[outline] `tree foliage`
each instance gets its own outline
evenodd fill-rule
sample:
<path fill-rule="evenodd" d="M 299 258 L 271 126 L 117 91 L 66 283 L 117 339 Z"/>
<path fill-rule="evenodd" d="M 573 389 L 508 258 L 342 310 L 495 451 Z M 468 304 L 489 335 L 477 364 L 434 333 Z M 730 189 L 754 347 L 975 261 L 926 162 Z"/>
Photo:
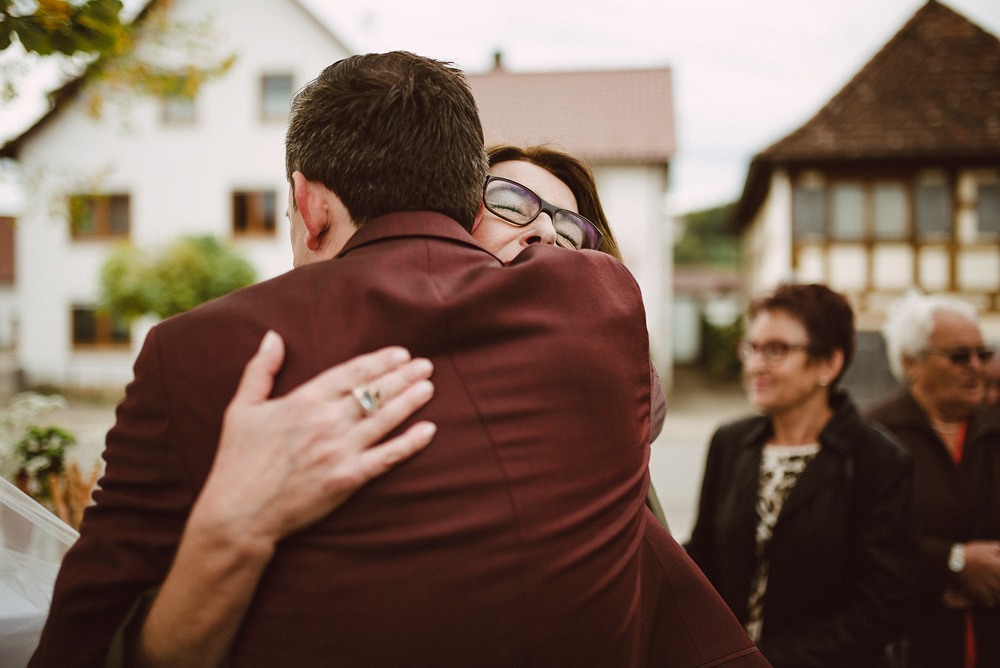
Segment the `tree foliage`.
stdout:
<path fill-rule="evenodd" d="M 80 3 L 75 3 L 64 0 L 37 0 L 33 2 L 18 2 L 14 0 L 0 0 L 0 51 L 8 48 L 14 41 L 15 36 L 27 52 L 47 56 L 55 53 L 71 56 L 79 52 L 98 54 L 108 53 L 114 50 L 127 31 L 119 19 L 123 3 L 119 0 L 90 0 Z"/>
<path fill-rule="evenodd" d="M 122 0 L 86 0 L 79 2 L 64 0 L 0 0 L 0 52 L 18 44 L 29 54 L 59 60 L 67 78 L 81 73 L 90 80 L 103 80 L 106 91 L 125 99 L 135 92 L 162 97 L 182 97 L 193 98 L 203 84 L 228 72 L 236 60 L 235 54 L 221 55 L 214 52 L 215 42 L 210 33 L 208 22 L 197 24 L 182 24 L 169 19 L 171 0 L 153 0 L 134 22 L 122 21 Z M 3 97 L 10 100 L 17 95 L 13 72 L 17 64 L 16 60 L 6 63 L 7 72 L 0 71 Z M 91 89 L 85 106 L 93 116 L 100 115 L 105 97 Z M 140 40 L 144 43 L 141 50 L 135 46 Z"/>
<path fill-rule="evenodd" d="M 681 217 L 683 224 L 683 230 L 674 247 L 674 264 L 704 264 L 730 266 L 736 263 L 738 256 L 738 235 L 732 227 L 732 221 L 735 205 L 733 203 L 689 213 Z"/>
<path fill-rule="evenodd" d="M 101 304 L 114 316 L 129 320 L 144 314 L 152 314 L 164 318 L 183 312 L 205 302 L 251 284 L 256 280 L 255 271 L 249 262 L 211 236 L 181 238 L 155 255 L 133 246 L 124 246 L 110 255 L 103 265 L 100 278 Z"/>

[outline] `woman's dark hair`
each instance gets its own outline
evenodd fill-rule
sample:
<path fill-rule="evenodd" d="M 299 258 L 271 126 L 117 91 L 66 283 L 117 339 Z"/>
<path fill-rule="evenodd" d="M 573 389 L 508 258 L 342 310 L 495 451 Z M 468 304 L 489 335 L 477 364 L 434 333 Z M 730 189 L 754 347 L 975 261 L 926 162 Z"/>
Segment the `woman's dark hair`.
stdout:
<path fill-rule="evenodd" d="M 500 145 L 487 149 L 489 166 L 508 161 L 521 161 L 531 163 L 548 171 L 569 187 L 576 199 L 580 214 L 592 222 L 603 233 L 603 241 L 598 250 L 611 255 L 621 261 L 621 254 L 602 207 L 597 191 L 594 176 L 585 163 L 569 154 L 543 146 L 519 147 L 507 145 Z"/>
<path fill-rule="evenodd" d="M 782 310 L 800 321 L 806 329 L 810 341 L 808 353 L 811 359 L 829 359 L 838 348 L 843 351 L 844 361 L 841 371 L 831 382 L 831 387 L 837 384 L 851 363 L 855 349 L 854 313 L 845 296 L 819 284 L 796 284 L 788 283 L 781 285 L 771 294 L 752 302 L 748 313 L 751 319 L 763 311 Z"/>

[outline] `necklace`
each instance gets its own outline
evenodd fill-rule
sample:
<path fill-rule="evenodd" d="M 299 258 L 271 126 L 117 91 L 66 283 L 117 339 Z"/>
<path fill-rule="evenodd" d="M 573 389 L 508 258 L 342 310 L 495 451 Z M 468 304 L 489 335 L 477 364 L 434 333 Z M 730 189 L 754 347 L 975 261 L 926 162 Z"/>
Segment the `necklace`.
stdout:
<path fill-rule="evenodd" d="M 942 435 L 951 436 L 958 434 L 964 424 L 962 422 L 952 423 L 942 422 L 932 418 L 932 426 L 933 430 Z"/>

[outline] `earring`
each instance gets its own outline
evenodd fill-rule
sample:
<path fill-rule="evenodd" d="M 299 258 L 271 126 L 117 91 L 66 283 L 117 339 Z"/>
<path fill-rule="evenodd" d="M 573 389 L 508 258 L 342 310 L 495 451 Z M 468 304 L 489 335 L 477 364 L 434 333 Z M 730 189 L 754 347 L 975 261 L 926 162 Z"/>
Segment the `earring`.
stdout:
<path fill-rule="evenodd" d="M 829 382 L 827 378 L 822 376 L 819 380 L 819 386 L 821 387 L 825 387 L 827 386 Z"/>

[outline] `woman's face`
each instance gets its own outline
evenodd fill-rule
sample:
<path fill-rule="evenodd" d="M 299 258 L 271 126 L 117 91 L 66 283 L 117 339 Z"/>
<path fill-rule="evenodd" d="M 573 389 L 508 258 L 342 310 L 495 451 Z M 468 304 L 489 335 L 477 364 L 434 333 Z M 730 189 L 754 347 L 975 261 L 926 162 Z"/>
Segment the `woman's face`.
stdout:
<path fill-rule="evenodd" d="M 934 316 L 934 324 L 927 351 L 915 359 L 904 359 L 904 367 L 913 389 L 929 406 L 935 417 L 955 421 L 967 418 L 981 401 L 984 393 L 984 365 L 975 354 L 960 356 L 963 361 L 953 361 L 950 353 L 967 353 L 982 349 L 984 345 L 980 331 L 976 323 L 959 314 L 951 312 L 937 312 Z"/>
<path fill-rule="evenodd" d="M 536 243 L 556 244 L 556 233 L 548 213 L 540 213 L 528 226 L 518 227 L 483 209 L 481 217 L 474 223 L 472 233 L 479 243 L 506 264 L 510 262 L 522 251 L 530 245 Z M 490 168 L 488 173 L 515 181 L 527 187 L 543 199 L 559 208 L 578 213 L 577 202 L 569 186 L 545 169 L 529 162 L 515 160 L 497 163 Z"/>
<path fill-rule="evenodd" d="M 745 340 L 754 351 L 744 355 L 743 370 L 750 402 L 764 414 L 775 415 L 801 406 L 821 395 L 825 401 L 828 384 L 832 381 L 838 370 L 832 360 L 811 360 L 805 347 L 811 343 L 803 322 L 785 310 L 762 310 L 752 319 Z"/>

